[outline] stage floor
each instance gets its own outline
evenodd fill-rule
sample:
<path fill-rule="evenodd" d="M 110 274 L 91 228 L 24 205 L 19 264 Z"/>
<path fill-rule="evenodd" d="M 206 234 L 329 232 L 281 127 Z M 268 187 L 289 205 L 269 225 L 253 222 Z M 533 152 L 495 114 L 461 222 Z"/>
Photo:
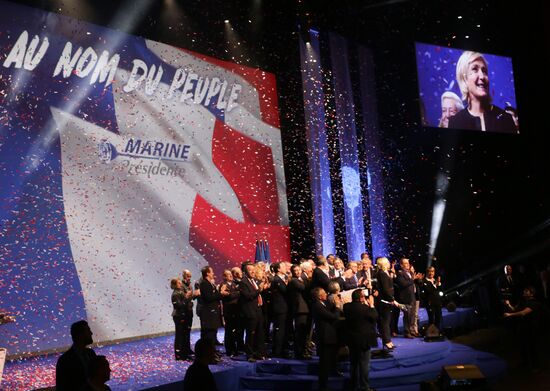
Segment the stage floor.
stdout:
<path fill-rule="evenodd" d="M 372 361 L 371 372 L 372 386 L 381 389 L 398 386 L 402 389 L 415 389 L 414 385 L 438 375 L 442 365 L 473 363 L 479 365 L 487 376 L 493 378 L 498 377 L 505 369 L 504 363 L 494 356 L 446 341 L 426 343 L 419 339 L 411 340 L 395 337 L 394 342 L 397 346 L 392 358 Z M 97 353 L 107 356 L 112 368 L 112 378 L 109 383 L 113 391 L 153 389 L 160 390 L 181 389 L 185 370 L 191 364 L 184 362 L 176 362 L 173 358 L 173 336 L 167 336 L 95 348 Z M 234 360 L 224 357 L 222 363 L 211 367 L 221 390 L 235 390 L 284 389 L 288 391 L 295 388 L 301 391 L 316 389 L 316 359 L 305 361 L 272 359 L 254 364 L 242 360 Z M 6 362 L 2 384 L 2 390 L 21 391 L 53 386 L 55 382 L 55 364 L 60 354 L 54 354 Z M 444 326 L 460 326 L 472 321 L 473 309 L 458 309 L 453 313 L 444 313 Z M 346 378 L 331 379 L 332 386 L 336 389 L 345 389 Z M 192 334 L 192 342 L 198 340 L 199 332 L 195 330 Z M 421 311 L 421 324 L 425 321 L 424 311 Z M 346 370 L 346 363 L 341 363 L 342 369 Z M 223 332 L 219 332 L 219 338 L 223 340 Z"/>

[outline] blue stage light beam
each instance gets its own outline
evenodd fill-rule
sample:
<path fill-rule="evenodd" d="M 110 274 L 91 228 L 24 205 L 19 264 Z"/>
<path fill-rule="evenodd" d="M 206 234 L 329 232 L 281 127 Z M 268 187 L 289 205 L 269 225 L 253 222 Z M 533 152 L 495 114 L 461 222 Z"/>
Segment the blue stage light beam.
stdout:
<path fill-rule="evenodd" d="M 110 28 L 118 29 L 127 32 L 131 32 L 136 25 L 147 15 L 147 10 L 154 4 L 154 0 L 128 0 L 118 11 L 109 25 Z M 32 174 L 41 163 L 52 145 L 58 137 L 58 127 L 52 116 L 45 127 L 42 137 L 38 138 L 27 154 L 26 169 L 28 175 Z M 81 88 L 76 89 L 67 101 L 64 107 L 60 108 L 62 111 L 73 114 L 81 105 L 81 104 L 88 96 L 94 86 L 83 82 Z M 120 45 L 123 36 L 119 35 L 119 39 L 111 41 L 109 46 L 104 49 L 111 53 L 116 53 Z"/>

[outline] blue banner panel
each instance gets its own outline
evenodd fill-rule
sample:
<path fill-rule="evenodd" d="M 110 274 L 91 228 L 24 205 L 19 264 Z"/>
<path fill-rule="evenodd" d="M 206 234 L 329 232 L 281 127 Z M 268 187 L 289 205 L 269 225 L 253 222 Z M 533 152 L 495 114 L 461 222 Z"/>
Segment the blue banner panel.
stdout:
<path fill-rule="evenodd" d="M 318 34 L 312 31 L 310 35 L 312 41 L 305 43 L 300 39 L 300 51 L 302 67 L 302 77 L 304 100 L 304 109 L 306 124 L 311 189 L 314 218 L 316 253 L 326 255 L 335 252 L 334 221 L 330 172 L 327 139 L 325 124 L 323 81 Z"/>
<path fill-rule="evenodd" d="M 361 108 L 363 119 L 363 130 L 367 163 L 367 187 L 369 203 L 371 240 L 372 244 L 372 253 L 373 259 L 380 256 L 387 256 L 389 248 L 386 229 L 387 225 L 384 197 L 383 155 L 380 149 L 376 93 L 374 81 L 374 66 L 371 53 L 366 47 L 359 46 L 358 51 L 361 103 Z"/>
<path fill-rule="evenodd" d="M 346 226 L 347 251 L 349 260 L 360 260 L 361 253 L 365 252 L 365 239 L 361 188 L 359 168 L 355 116 L 355 110 L 353 102 L 353 94 L 349 70 L 349 59 L 346 39 L 335 34 L 330 34 L 330 47 L 336 111 L 336 119 L 339 139 L 343 194 L 344 194 L 344 211 Z"/>

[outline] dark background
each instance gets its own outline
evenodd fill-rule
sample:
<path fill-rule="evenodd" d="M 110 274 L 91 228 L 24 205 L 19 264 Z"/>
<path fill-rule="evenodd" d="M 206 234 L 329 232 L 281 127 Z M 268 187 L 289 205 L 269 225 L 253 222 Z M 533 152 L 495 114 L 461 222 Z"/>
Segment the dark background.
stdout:
<path fill-rule="evenodd" d="M 299 29 L 314 28 L 322 33 L 336 32 L 373 50 L 379 123 L 383 149 L 388 230 L 390 241 L 390 257 L 409 256 L 420 270 L 426 265 L 437 174 L 443 170 L 450 179 L 445 213 L 433 264 L 445 273 L 449 283 L 458 282 L 501 263 L 517 260 L 533 264 L 548 263 L 550 230 L 545 223 L 550 217 L 548 180 L 549 166 L 547 155 L 547 98 L 549 33 L 543 22 L 548 18 L 548 6 L 541 1 L 524 2 L 522 7 L 503 1 L 329 1 L 203 1 L 163 0 L 147 2 L 134 24 L 123 24 L 128 9 L 139 8 L 140 1 L 83 0 L 79 1 L 15 1 L 212 56 L 275 73 L 277 77 L 289 207 L 293 258 L 311 256 L 314 250 L 314 241 L 308 171 L 298 44 Z M 513 59 L 521 132 L 519 136 L 501 134 L 425 128 L 420 125 L 414 41 L 509 56 Z M 345 258 L 343 217 L 336 214 L 337 251 Z M 334 186 L 335 212 L 341 209 L 341 188 Z M 228 40 L 226 18 L 233 29 L 233 40 Z M 333 169 L 334 183 L 338 182 L 339 171 Z"/>

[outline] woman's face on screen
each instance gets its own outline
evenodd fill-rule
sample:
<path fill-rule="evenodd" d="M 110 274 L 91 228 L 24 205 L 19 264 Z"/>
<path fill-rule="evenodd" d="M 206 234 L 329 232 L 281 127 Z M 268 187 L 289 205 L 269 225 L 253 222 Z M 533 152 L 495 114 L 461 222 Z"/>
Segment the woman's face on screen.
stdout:
<path fill-rule="evenodd" d="M 478 58 L 469 64 L 466 79 L 470 99 L 483 100 L 489 96 L 489 82 L 488 69 L 486 63 L 482 60 Z"/>

